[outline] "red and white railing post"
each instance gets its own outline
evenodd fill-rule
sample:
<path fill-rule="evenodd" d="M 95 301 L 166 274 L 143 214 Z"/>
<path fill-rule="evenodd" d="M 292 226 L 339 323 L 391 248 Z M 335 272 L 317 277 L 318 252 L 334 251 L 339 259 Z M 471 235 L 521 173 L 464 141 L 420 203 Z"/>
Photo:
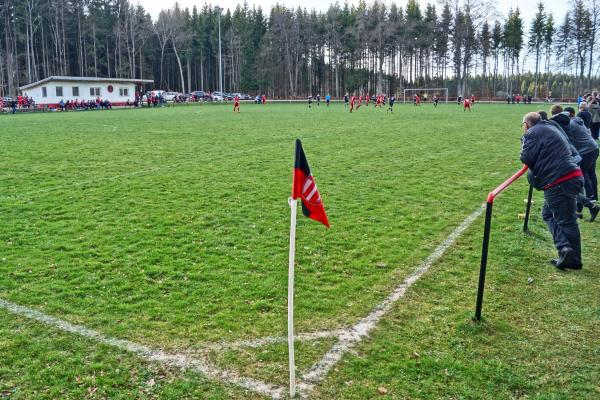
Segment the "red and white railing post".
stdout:
<path fill-rule="evenodd" d="M 482 250 L 478 290 L 476 303 L 475 320 L 480 321 L 482 308 L 488 255 L 493 205 L 495 198 L 519 178 L 528 170 L 528 166 L 522 166 L 524 167 L 490 193 L 488 195 L 486 203 L 486 212 Z M 533 187 L 530 187 L 526 219 L 524 229 L 527 230 L 528 221 L 532 192 Z"/>

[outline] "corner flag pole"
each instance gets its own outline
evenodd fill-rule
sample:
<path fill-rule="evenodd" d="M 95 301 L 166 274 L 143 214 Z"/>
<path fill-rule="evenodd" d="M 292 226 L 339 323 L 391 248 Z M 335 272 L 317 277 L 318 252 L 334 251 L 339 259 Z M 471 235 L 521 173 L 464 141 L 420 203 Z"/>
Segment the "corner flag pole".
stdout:
<path fill-rule="evenodd" d="M 295 368 L 294 345 L 294 327 L 293 323 L 294 299 L 294 274 L 295 252 L 296 217 L 297 213 L 297 199 L 288 198 L 288 200 L 291 210 L 290 237 L 289 259 L 288 282 L 288 336 L 289 364 L 290 398 L 295 398 Z"/>

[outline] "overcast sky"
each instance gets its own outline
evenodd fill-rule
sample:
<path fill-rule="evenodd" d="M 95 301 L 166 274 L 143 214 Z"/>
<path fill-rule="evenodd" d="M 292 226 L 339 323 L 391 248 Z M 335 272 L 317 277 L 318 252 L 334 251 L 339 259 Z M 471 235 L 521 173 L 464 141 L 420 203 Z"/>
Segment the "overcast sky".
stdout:
<path fill-rule="evenodd" d="M 305 8 L 310 9 L 325 10 L 336 1 L 332 0 L 305 0 L 301 1 L 281 0 L 247 0 L 249 5 L 260 5 L 264 10 L 268 10 L 276 3 L 282 3 L 288 6 L 296 7 L 300 5 Z M 538 0 L 495 0 L 496 7 L 502 16 L 506 16 L 510 8 L 515 8 L 518 6 L 527 25 L 535 13 Z M 553 12 L 556 23 L 561 23 L 568 8 L 571 2 L 570 0 L 542 0 L 547 10 Z M 243 0 L 222 0 L 214 1 L 192 0 L 177 0 L 182 7 L 188 7 L 191 9 L 195 4 L 199 9 L 205 4 L 219 5 L 224 8 L 234 9 L 237 4 L 243 3 Z M 175 0 L 134 0 L 140 3 L 155 19 L 161 9 L 170 8 L 175 4 Z M 435 4 L 439 4 L 438 0 L 418 0 L 424 6 L 429 2 Z M 393 2 L 400 6 L 405 7 L 408 0 L 398 0 Z M 393 0 L 385 0 L 384 3 L 391 4 Z M 356 4 L 358 2 L 350 0 L 347 2 Z M 338 4 L 344 4 L 344 0 L 340 0 Z M 373 1 L 367 0 L 367 4 Z"/>

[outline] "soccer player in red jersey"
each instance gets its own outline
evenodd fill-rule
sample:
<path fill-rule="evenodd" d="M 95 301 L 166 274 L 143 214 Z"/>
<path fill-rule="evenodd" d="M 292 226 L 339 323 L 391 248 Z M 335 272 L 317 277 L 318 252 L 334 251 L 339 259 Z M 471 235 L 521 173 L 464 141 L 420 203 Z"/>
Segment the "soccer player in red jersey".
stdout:
<path fill-rule="evenodd" d="M 358 110 L 362 104 L 363 98 L 363 97 L 361 94 L 358 99 L 358 103 L 356 109 Z"/>
<path fill-rule="evenodd" d="M 351 98 L 350 105 L 350 113 L 352 113 L 354 108 L 354 105 L 356 100 L 356 96 L 353 95 Z"/>
<path fill-rule="evenodd" d="M 474 104 L 476 99 L 474 95 L 471 95 L 470 101 L 473 106 Z"/>
<path fill-rule="evenodd" d="M 367 108 L 369 105 L 370 97 L 371 96 L 367 93 L 365 97 L 366 104 Z"/>
<path fill-rule="evenodd" d="M 234 99 L 234 107 L 233 111 L 236 112 L 240 113 L 239 100 L 239 96 L 236 95 Z"/>
<path fill-rule="evenodd" d="M 471 111 L 471 101 L 467 98 L 466 97 L 463 103 L 464 109 L 463 111 L 469 110 L 470 113 Z"/>

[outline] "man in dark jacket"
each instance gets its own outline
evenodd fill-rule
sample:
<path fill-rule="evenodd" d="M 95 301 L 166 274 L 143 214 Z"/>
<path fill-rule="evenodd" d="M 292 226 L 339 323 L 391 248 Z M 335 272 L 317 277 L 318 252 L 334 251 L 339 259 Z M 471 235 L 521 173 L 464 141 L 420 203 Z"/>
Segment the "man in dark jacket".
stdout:
<path fill-rule="evenodd" d="M 597 200 L 597 186 L 596 165 L 599 154 L 599 148 L 598 144 L 592 137 L 589 130 L 585 127 L 584 122 L 581 118 L 575 116 L 575 110 L 571 107 L 566 107 L 564 112 L 567 112 L 570 118 L 569 130 L 567 133 L 570 141 L 576 149 L 582 158 L 579 164 L 584 176 L 585 184 L 586 196 L 581 196 L 584 200 L 580 200 L 582 204 L 590 209 L 591 217 L 590 221 L 594 221 L 600 211 L 600 207 L 593 204 L 590 200 Z"/>
<path fill-rule="evenodd" d="M 544 204 L 542 212 L 542 216 L 552 235 L 558 254 L 559 258 L 551 261 L 558 269 L 564 270 L 565 268 L 582 269 L 580 233 L 576 215 L 576 198 L 583 185 L 583 174 L 573 158 L 570 146 L 564 134 L 551 121 L 542 121 L 540 115 L 534 112 L 526 114 L 523 121 L 525 133 L 522 139 L 521 161 L 530 168 L 528 177 L 532 185 L 538 190 L 544 190 Z"/>
<path fill-rule="evenodd" d="M 579 106 L 579 112 L 576 116 L 582 119 L 587 129 L 591 128 L 592 115 L 588 110 L 588 103 L 584 100 Z"/>

